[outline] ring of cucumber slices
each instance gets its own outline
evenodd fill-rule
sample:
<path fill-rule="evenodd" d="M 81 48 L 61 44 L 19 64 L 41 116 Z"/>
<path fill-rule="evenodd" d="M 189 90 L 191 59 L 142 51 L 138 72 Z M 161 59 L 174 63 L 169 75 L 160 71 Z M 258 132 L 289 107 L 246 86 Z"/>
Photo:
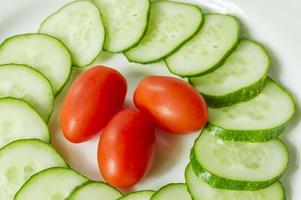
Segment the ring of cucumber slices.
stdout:
<path fill-rule="evenodd" d="M 155 0 L 77 0 L 66 5 L 44 20 L 40 26 L 39 33 L 18 35 L 6 39 L 0 46 L 0 199 L 11 200 L 46 200 L 50 199 L 61 200 L 90 200 L 97 199 L 116 200 L 214 200 L 218 199 L 245 200 L 286 200 L 285 189 L 278 180 L 287 166 L 289 158 L 286 146 L 278 137 L 285 129 L 295 112 L 295 103 L 292 97 L 284 88 L 268 77 L 270 62 L 266 51 L 262 45 L 252 40 L 240 37 L 240 25 L 238 19 L 232 15 L 212 13 L 203 14 L 202 9 L 196 5 L 171 1 Z M 181 77 L 187 77 L 191 85 L 203 95 L 209 106 L 209 122 L 196 141 L 191 151 L 190 160 L 185 172 L 186 184 L 180 183 L 169 184 L 156 191 L 141 191 L 128 194 L 124 196 L 116 189 L 102 182 L 93 182 L 69 168 L 66 162 L 50 145 L 50 136 L 46 123 L 51 115 L 54 99 L 69 79 L 73 65 L 80 67 L 84 67 L 92 63 L 103 50 L 111 52 L 123 52 L 129 61 L 144 64 L 163 61 L 170 72 Z"/>

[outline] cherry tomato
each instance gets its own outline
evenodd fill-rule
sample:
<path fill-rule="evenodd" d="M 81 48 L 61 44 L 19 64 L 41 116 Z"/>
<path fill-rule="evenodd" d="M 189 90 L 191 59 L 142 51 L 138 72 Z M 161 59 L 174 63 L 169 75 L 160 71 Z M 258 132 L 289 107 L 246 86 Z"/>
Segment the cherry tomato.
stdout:
<path fill-rule="evenodd" d="M 135 91 L 134 96 L 134 102 L 138 109 L 147 114 L 152 118 L 157 127 L 165 131 L 176 134 L 185 134 L 196 131 L 204 127 L 208 119 L 208 109 L 205 101 L 201 95 L 189 84 L 180 79 L 171 77 L 161 76 L 149 76 L 142 80 Z"/>
<path fill-rule="evenodd" d="M 154 127 L 147 117 L 140 112 L 134 111 L 130 109 L 124 109 L 114 116 L 102 133 L 100 139 L 98 149 L 98 161 L 100 170 L 105 180 L 111 185 L 116 187 L 125 188 L 131 187 L 145 176 L 153 162 L 155 147 L 154 149 L 155 141 L 155 136 Z"/>
<path fill-rule="evenodd" d="M 125 99 L 127 88 L 126 80 L 124 78 L 118 71 L 104 66 L 96 66 L 82 73 L 74 82 L 71 86 L 66 96 L 62 107 L 60 119 L 60 125 L 65 137 L 70 141 L 74 143 L 80 143 L 88 140 L 103 129 L 112 117 L 120 110 L 121 110 Z"/>

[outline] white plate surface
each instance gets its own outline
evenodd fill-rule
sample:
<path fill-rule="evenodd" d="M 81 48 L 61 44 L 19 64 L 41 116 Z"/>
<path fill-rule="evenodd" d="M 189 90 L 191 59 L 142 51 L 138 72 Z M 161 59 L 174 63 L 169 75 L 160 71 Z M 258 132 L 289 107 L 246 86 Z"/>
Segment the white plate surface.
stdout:
<path fill-rule="evenodd" d="M 193 2 L 202 6 L 206 11 L 210 10 L 215 12 L 230 13 L 236 15 L 241 21 L 243 25 L 243 35 L 255 39 L 264 44 L 267 49 L 272 60 L 272 68 L 271 73 L 272 77 L 279 81 L 291 91 L 295 97 L 298 104 L 301 105 L 301 1 L 297 0 L 288 0 L 284 1 L 276 0 L 254 0 L 250 1 L 232 0 L 188 0 L 185 2 Z M 166 134 L 158 133 L 157 156 L 153 167 L 151 171 L 144 180 L 139 183 L 133 190 L 144 189 L 156 189 L 170 182 L 184 182 L 183 172 L 188 160 L 189 152 L 197 133 L 187 136 L 173 136 Z M 43 19 L 69 1 L 67 0 L 0 0 L 0 42 L 10 36 L 23 33 L 36 32 Z M 56 108 L 50 122 L 50 128 L 53 135 L 53 142 L 58 151 L 64 156 L 71 166 L 91 178 L 97 180 L 102 180 L 97 166 L 96 157 L 98 138 L 83 144 L 75 145 L 68 142 L 63 138 L 58 125 L 58 118 L 59 108 L 64 95 L 62 93 L 59 97 L 56 103 Z M 288 146 L 290 153 L 290 162 L 288 170 L 282 179 L 287 190 L 288 196 L 287 200 L 301 200 L 301 172 L 300 167 L 301 137 L 300 106 L 294 120 L 282 137 Z M 129 90 L 126 104 L 131 107 L 133 106 L 131 102 L 133 91 L 135 87 L 142 78 L 150 74 L 169 74 L 163 64 L 154 64 L 145 66 L 129 63 L 123 55 L 115 55 L 107 53 L 103 53 L 96 62 L 116 68 L 124 74 L 128 80 Z M 78 74 L 79 70 L 75 70 L 74 75 Z"/>

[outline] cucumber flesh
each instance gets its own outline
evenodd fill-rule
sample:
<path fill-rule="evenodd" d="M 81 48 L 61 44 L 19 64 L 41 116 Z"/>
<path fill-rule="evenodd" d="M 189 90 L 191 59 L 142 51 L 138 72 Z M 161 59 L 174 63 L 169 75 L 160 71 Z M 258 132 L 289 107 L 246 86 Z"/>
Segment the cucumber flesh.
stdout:
<path fill-rule="evenodd" d="M 54 99 L 51 86 L 49 82 L 42 74 L 35 70 L 31 68 L 21 65 L 10 64 L 8 65 L 0 65 L 0 98 L 6 97 L 10 97 L 19 98 L 24 100 L 28 103 L 42 116 L 46 122 L 49 118 L 53 108 L 53 101 Z"/>
<path fill-rule="evenodd" d="M 124 196 L 124 197 L 119 198 L 118 200 L 150 200 L 153 195 L 156 192 L 152 191 L 149 191 L 145 190 L 147 191 L 142 191 L 134 192 Z"/>
<path fill-rule="evenodd" d="M 237 47 L 225 61 L 223 65 L 214 71 L 199 77 L 194 77 L 189 79 L 191 83 L 206 99 L 209 106 L 214 107 L 229 106 L 240 102 L 249 100 L 259 94 L 263 88 L 269 68 L 269 59 L 264 49 L 257 43 L 250 40 L 242 39 Z"/>
<path fill-rule="evenodd" d="M 125 52 L 125 56 L 132 62 L 143 63 L 148 63 L 160 61 L 177 49 L 187 40 L 195 34 L 198 30 L 201 25 L 203 20 L 202 13 L 201 9 L 196 6 L 188 4 L 165 1 L 155 1 L 151 3 L 150 15 L 148 27 L 146 33 L 140 42 L 137 46 Z"/>
<path fill-rule="evenodd" d="M 60 155 L 49 145 L 42 142 L 38 140 L 19 140 L 9 144 L 0 150 L 0 195 L 1 199 L 9 200 L 13 200 L 16 193 L 27 180 L 34 174 L 45 169 L 52 167 L 66 167 L 67 165 Z"/>
<path fill-rule="evenodd" d="M 288 152 L 285 146 L 281 141 L 277 139 L 266 142 L 261 142 L 257 143 L 253 142 L 240 142 L 224 141 L 214 136 L 214 133 L 210 132 L 205 128 L 195 144 L 191 156 L 191 163 L 196 174 L 207 183 L 213 187 L 237 190 L 255 190 L 267 187 L 277 181 L 287 167 L 288 163 Z"/>
<path fill-rule="evenodd" d="M 176 52 L 172 55 L 166 59 L 166 63 L 170 71 L 174 74 L 184 77 L 201 75 L 210 72 L 219 67 L 221 63 L 228 55 L 231 51 L 236 45 L 238 41 L 239 37 L 240 27 L 238 21 L 233 17 L 229 15 L 215 14 L 206 14 L 205 17 L 205 22 L 203 26 L 199 32 L 189 41 L 185 44 Z"/>
<path fill-rule="evenodd" d="M 0 148 L 10 143 L 10 142 L 22 139 L 32 139 L 36 138 L 48 143 L 50 142 L 50 138 L 49 131 L 47 125 L 37 112 L 27 103 L 23 100 L 11 98 L 2 98 L 0 101 Z"/>
<path fill-rule="evenodd" d="M 267 188 L 255 191 L 250 191 L 230 190 L 220 189 L 212 187 L 204 182 L 196 176 L 193 170 L 191 165 L 188 165 L 185 175 L 186 180 L 188 189 L 194 200 L 220 200 L 218 199 L 227 200 L 284 200 L 286 199 L 285 195 L 285 191 L 280 182 L 277 182 Z"/>
<path fill-rule="evenodd" d="M 43 74 L 50 82 L 52 86 L 54 94 L 56 94 L 61 90 L 68 80 L 71 72 L 71 56 L 68 50 L 60 41 L 53 37 L 43 34 L 25 34 L 11 37 L 4 41 L 0 47 L 0 64 L 9 64 L 11 63 L 28 65 L 34 68 Z"/>
<path fill-rule="evenodd" d="M 73 170 L 66 168 L 49 168 L 34 175 L 25 183 L 15 196 L 15 200 L 50 200 L 48 199 L 55 200 L 65 200 L 72 191 L 73 189 L 87 181 L 87 179 Z"/>
<path fill-rule="evenodd" d="M 295 113 L 295 106 L 294 101 L 288 93 L 275 82 L 270 79 L 268 79 L 261 93 L 254 98 L 248 101 L 221 108 L 209 108 L 209 121 L 212 127 L 216 127 L 217 136 L 227 140 L 248 141 L 246 140 L 255 141 L 265 141 L 275 137 L 281 133 Z"/>
<path fill-rule="evenodd" d="M 74 190 L 68 199 L 69 200 L 115 200 L 122 196 L 122 195 L 119 191 L 112 187 L 104 183 L 89 182 L 87 183 L 86 183 Z"/>
<path fill-rule="evenodd" d="M 104 46 L 104 50 L 111 52 L 121 52 L 126 50 L 134 46 L 139 42 L 143 35 L 147 27 L 148 18 L 150 6 L 150 0 L 94 0 L 95 4 L 99 7 L 102 15 L 103 21 L 106 31 L 106 36 Z"/>
<path fill-rule="evenodd" d="M 174 184 L 170 184 L 163 187 L 158 191 L 154 193 L 152 197 L 151 196 L 151 200 L 188 200 L 192 200 L 187 188 L 186 184 L 178 183 Z"/>
<path fill-rule="evenodd" d="M 93 62 L 95 58 L 99 55 L 102 50 L 105 34 L 105 32 L 99 10 L 92 2 L 84 0 L 85 1 L 75 1 L 68 4 L 52 15 L 45 20 L 41 25 L 39 31 L 40 33 L 44 33 L 55 36 L 63 42 L 68 48 L 71 52 L 72 56 L 73 64 L 77 66 L 82 67 L 88 65 Z"/>

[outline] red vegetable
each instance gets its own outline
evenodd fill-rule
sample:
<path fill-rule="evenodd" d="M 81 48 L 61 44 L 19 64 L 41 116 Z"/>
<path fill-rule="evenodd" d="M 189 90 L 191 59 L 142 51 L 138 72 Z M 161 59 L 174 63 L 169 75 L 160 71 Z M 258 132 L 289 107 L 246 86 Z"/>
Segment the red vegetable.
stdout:
<path fill-rule="evenodd" d="M 61 128 L 66 138 L 73 143 L 78 143 L 86 141 L 102 130 L 113 116 L 122 108 L 126 94 L 127 88 L 126 80 L 124 78 L 118 71 L 104 66 L 98 66 L 90 69 L 81 74 L 74 82 L 70 88 L 66 96 L 62 107 L 60 119 Z"/>
<path fill-rule="evenodd" d="M 136 90 L 134 96 L 134 102 L 138 109 L 150 116 L 156 125 L 158 127 L 168 132 L 176 134 L 185 134 L 196 131 L 204 127 L 208 119 L 208 112 L 206 103 L 202 96 L 189 84 L 177 78 L 162 76 L 149 76 L 142 80 Z"/>
<path fill-rule="evenodd" d="M 101 135 L 98 150 L 98 159 L 99 167 L 104 178 L 110 185 L 117 187 L 124 188 L 131 187 L 144 177 L 152 164 L 155 150 L 154 146 L 155 144 L 155 139 L 154 126 L 150 123 L 149 119 L 140 112 L 134 111 L 130 109 L 124 109 L 114 116 L 113 118 L 106 127 Z"/>

